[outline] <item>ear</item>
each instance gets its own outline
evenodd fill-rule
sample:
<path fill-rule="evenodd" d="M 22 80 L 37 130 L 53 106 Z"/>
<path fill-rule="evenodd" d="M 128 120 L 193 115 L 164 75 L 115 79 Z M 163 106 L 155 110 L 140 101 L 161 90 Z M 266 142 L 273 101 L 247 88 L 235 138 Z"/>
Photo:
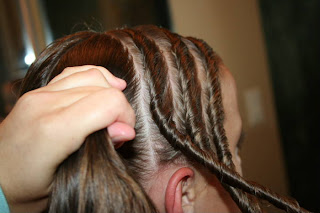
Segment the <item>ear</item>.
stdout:
<path fill-rule="evenodd" d="M 194 172 L 191 168 L 187 167 L 184 167 L 179 169 L 173 174 L 169 180 L 166 190 L 165 197 L 165 204 L 166 212 L 171 213 L 180 213 L 193 212 L 194 189 L 193 187 L 194 177 Z"/>

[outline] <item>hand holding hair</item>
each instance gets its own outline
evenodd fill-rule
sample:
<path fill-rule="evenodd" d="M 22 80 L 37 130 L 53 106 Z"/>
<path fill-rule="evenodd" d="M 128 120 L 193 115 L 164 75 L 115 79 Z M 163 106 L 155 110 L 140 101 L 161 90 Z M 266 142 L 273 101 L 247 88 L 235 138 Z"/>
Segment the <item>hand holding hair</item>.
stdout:
<path fill-rule="evenodd" d="M 115 146 L 120 146 L 122 142 L 130 140 L 135 137 L 134 127 L 135 123 L 135 114 L 122 91 L 126 86 L 125 81 L 117 78 L 104 68 L 90 65 L 83 66 L 66 68 L 61 74 L 57 76 L 46 86 L 27 93 L 20 98 L 11 112 L 0 125 L 0 183 L 8 202 L 11 212 L 39 212 L 45 208 L 55 172 L 60 163 L 80 147 L 87 136 L 96 131 L 106 128 Z"/>

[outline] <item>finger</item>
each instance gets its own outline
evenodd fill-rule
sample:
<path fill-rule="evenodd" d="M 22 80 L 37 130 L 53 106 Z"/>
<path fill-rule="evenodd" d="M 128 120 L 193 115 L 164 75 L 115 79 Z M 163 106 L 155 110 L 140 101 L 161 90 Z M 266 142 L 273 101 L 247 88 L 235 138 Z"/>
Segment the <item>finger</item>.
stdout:
<path fill-rule="evenodd" d="M 57 76 L 50 81 L 49 84 L 55 83 L 56 82 L 71 75 L 75 73 L 81 72 L 89 70 L 96 70 L 100 71 L 110 84 L 112 86 L 117 88 L 121 90 L 125 89 L 126 85 L 126 82 L 122 79 L 116 77 L 112 74 L 105 68 L 100 66 L 88 65 L 83 65 L 85 66 L 68 67 L 63 70 L 62 73 Z"/>
<path fill-rule="evenodd" d="M 50 106 L 50 111 L 54 111 L 58 109 L 62 109 L 67 107 L 73 104 L 83 98 L 90 95 L 91 94 L 99 91 L 105 89 L 105 87 L 75 87 L 77 88 L 73 88 L 59 91 L 45 91 L 39 92 L 39 91 L 36 93 L 38 102 L 43 103 L 45 103 L 47 108 L 46 108 L 48 111 Z"/>
<path fill-rule="evenodd" d="M 76 144 L 69 144 L 70 148 L 69 149 L 70 153 L 74 151 L 81 146 L 81 141 L 90 134 L 101 129 L 103 129 L 116 122 L 124 123 L 134 129 L 135 121 L 135 115 L 133 110 L 122 92 L 117 89 L 113 88 L 107 88 L 94 93 L 81 99 L 73 104 L 69 107 L 62 111 L 60 117 L 63 118 L 61 129 L 65 126 L 69 127 L 69 131 L 76 133 L 72 135 L 72 141 Z"/>
<path fill-rule="evenodd" d="M 67 76 L 68 77 L 63 78 L 60 80 L 50 84 L 45 87 L 38 89 L 41 91 L 57 91 L 69 89 L 79 87 L 86 87 L 91 86 L 108 88 L 112 86 L 110 84 L 107 80 L 99 70 L 95 69 L 91 69 L 84 71 L 75 73 Z"/>
<path fill-rule="evenodd" d="M 124 142 L 134 139 L 135 135 L 135 129 L 130 126 L 124 123 L 118 122 L 116 122 L 107 127 L 109 135 L 111 138 L 113 143 L 117 148 L 121 146 L 123 143 Z"/>

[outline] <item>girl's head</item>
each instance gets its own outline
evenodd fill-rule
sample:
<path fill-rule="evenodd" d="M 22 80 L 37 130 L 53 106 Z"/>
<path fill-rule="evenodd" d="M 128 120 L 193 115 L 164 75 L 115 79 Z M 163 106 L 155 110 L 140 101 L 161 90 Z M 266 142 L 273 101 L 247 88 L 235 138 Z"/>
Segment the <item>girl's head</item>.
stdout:
<path fill-rule="evenodd" d="M 70 35 L 56 41 L 43 52 L 31 67 L 22 85 L 22 94 L 31 90 L 45 85 L 66 67 L 90 64 L 105 67 L 116 76 L 127 81 L 127 88 L 123 91 L 136 113 L 136 138 L 115 151 L 108 137 L 101 131 L 90 135 L 80 150 L 72 155 L 59 168 L 49 206 L 51 212 L 85 211 L 98 212 L 146 212 L 155 211 L 153 203 L 159 212 L 232 212 L 239 211 L 238 207 L 245 212 L 257 212 L 261 210 L 255 198 L 248 194 L 267 200 L 278 207 L 297 212 L 301 210 L 296 203 L 280 197 L 261 186 L 244 180 L 240 177 L 241 172 L 240 159 L 237 153 L 237 145 L 241 135 L 241 120 L 237 105 L 235 83 L 232 76 L 216 54 L 204 41 L 189 37 L 184 37 L 154 26 L 141 26 L 131 29 L 120 29 L 103 33 L 89 32 L 82 32 Z"/>

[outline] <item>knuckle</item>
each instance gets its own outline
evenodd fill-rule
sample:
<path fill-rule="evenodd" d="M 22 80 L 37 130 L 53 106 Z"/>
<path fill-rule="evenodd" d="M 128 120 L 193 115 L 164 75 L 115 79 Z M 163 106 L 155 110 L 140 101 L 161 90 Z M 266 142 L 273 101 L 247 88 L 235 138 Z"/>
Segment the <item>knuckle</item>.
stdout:
<path fill-rule="evenodd" d="M 43 91 L 32 91 L 28 92 L 23 95 L 18 99 L 17 104 L 18 105 L 22 107 L 26 110 L 28 109 L 32 109 L 32 112 L 35 108 L 33 107 L 35 107 L 38 109 L 42 108 L 48 104 L 54 97 L 51 93 Z"/>
<path fill-rule="evenodd" d="M 68 73 L 74 70 L 74 67 L 68 67 L 64 68 L 64 70 L 60 73 Z"/>
<path fill-rule="evenodd" d="M 131 120 L 130 121 L 133 126 L 135 125 L 136 121 L 136 119 L 135 112 L 131 106 L 130 106 L 127 112 L 128 112 L 128 116 Z"/>
<path fill-rule="evenodd" d="M 121 110 L 123 107 L 128 105 L 128 102 L 123 92 L 118 89 L 111 87 L 110 88 L 106 88 L 102 90 L 98 91 L 101 92 L 103 97 L 101 98 L 104 100 L 106 100 L 115 107 L 116 107 L 117 110 Z"/>
<path fill-rule="evenodd" d="M 112 88 L 108 89 L 112 91 L 112 96 L 111 100 L 114 104 L 115 108 L 116 106 L 118 110 L 120 113 L 125 113 L 127 118 L 130 119 L 129 123 L 135 123 L 135 112 L 131 105 L 128 101 L 126 97 L 123 92 L 119 90 L 114 88 Z"/>
<path fill-rule="evenodd" d="M 101 66 L 93 66 L 93 68 L 101 70 L 107 70 L 105 67 Z"/>
<path fill-rule="evenodd" d="M 103 77 L 104 79 L 104 76 L 102 72 L 98 69 L 94 68 L 92 68 L 86 71 L 86 73 L 90 76 L 94 77 L 94 78 L 98 77 L 99 78 Z"/>
<path fill-rule="evenodd" d="M 106 102 L 110 104 L 111 107 L 105 108 L 107 107 L 103 107 L 105 109 L 112 109 L 112 113 L 113 112 L 117 114 L 121 114 L 125 115 L 120 117 L 125 118 L 126 118 L 126 122 L 132 126 L 134 126 L 136 118 L 135 117 L 135 112 L 134 110 L 128 101 L 126 97 L 123 92 L 118 89 L 114 88 L 108 88 L 98 91 L 98 92 L 103 95 L 99 96 L 99 99 L 105 100 L 105 102 L 100 104 L 103 106 Z M 111 111 L 107 112 L 110 113 L 110 112 Z"/>
<path fill-rule="evenodd" d="M 94 82 L 102 82 L 103 80 L 103 83 L 107 83 L 108 86 L 108 84 L 107 79 L 106 79 L 101 71 L 97 69 L 93 68 L 94 69 L 90 69 L 82 73 L 84 74 L 86 79 Z"/>
<path fill-rule="evenodd" d="M 110 73 L 105 67 L 101 66 L 91 66 L 91 69 L 96 69 L 103 73 Z"/>
<path fill-rule="evenodd" d="M 111 88 L 107 89 L 109 90 L 112 101 L 116 104 L 122 106 L 120 105 L 126 104 L 127 100 L 123 92 L 115 88 Z"/>
<path fill-rule="evenodd" d="M 38 100 L 38 94 L 36 92 L 32 91 L 31 91 L 29 92 L 28 92 L 24 94 L 18 99 L 18 103 L 21 104 L 21 103 L 29 105 L 29 104 L 33 104 L 34 102 Z"/>

